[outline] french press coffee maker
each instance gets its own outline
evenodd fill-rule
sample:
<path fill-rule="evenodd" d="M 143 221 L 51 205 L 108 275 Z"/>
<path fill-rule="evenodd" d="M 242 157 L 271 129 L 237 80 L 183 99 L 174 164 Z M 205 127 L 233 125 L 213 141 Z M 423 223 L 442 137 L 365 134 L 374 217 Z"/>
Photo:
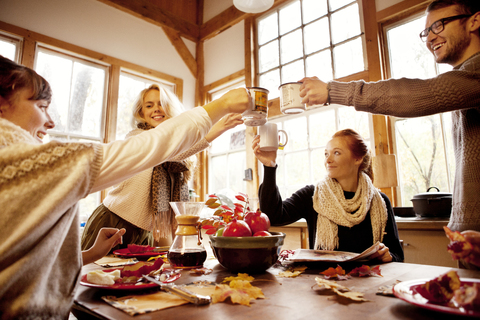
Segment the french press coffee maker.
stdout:
<path fill-rule="evenodd" d="M 177 222 L 178 226 L 176 230 L 174 240 L 167 254 L 167 258 L 171 266 L 175 268 L 199 268 L 203 266 L 207 256 L 205 248 L 201 240 L 201 226 L 198 220 L 201 211 L 206 205 L 202 202 L 170 202 L 170 204 L 175 213 L 175 218 Z"/>

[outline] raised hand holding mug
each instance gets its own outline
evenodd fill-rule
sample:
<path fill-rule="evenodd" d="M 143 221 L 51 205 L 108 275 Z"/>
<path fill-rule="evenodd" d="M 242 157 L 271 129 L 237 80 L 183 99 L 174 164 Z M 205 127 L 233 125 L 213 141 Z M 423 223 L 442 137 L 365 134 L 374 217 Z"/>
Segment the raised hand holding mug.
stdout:
<path fill-rule="evenodd" d="M 297 82 L 289 82 L 291 83 L 286 83 L 279 86 L 280 94 L 280 109 L 283 114 L 296 114 L 304 112 L 306 108 L 305 104 L 302 103 L 302 99 L 300 96 L 300 88 L 303 83 Z"/>
<path fill-rule="evenodd" d="M 260 150 L 265 151 L 274 151 L 278 149 L 283 149 L 288 141 L 288 137 L 287 133 L 283 130 L 278 130 L 276 123 L 269 122 L 259 127 L 260 143 Z M 280 142 L 280 134 L 283 134 L 285 142 Z"/>
<path fill-rule="evenodd" d="M 246 126 L 259 126 L 264 124 L 267 122 L 268 104 L 268 96 L 269 90 L 263 88 L 257 87 L 247 87 L 247 89 L 251 98 L 250 108 L 242 114 L 242 117 Z"/>

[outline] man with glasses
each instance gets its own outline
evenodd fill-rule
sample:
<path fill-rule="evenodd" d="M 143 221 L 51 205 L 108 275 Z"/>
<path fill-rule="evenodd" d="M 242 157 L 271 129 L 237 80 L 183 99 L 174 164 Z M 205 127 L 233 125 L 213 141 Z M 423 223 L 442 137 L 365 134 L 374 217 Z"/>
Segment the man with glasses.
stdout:
<path fill-rule="evenodd" d="M 469 229 L 480 231 L 480 20 L 480 0 L 433 0 L 427 8 L 426 29 L 420 33 L 420 37 L 434 56 L 437 63 L 446 63 L 454 67 L 452 71 L 441 74 L 431 79 L 391 79 L 383 81 L 366 83 L 362 81 L 344 83 L 332 81 L 327 84 L 315 77 L 302 79 L 301 95 L 305 104 L 312 105 L 331 103 L 352 106 L 358 111 L 401 117 L 417 117 L 452 111 L 453 133 L 456 167 L 453 197 L 452 213 L 449 223 L 450 229 L 461 231 Z"/>

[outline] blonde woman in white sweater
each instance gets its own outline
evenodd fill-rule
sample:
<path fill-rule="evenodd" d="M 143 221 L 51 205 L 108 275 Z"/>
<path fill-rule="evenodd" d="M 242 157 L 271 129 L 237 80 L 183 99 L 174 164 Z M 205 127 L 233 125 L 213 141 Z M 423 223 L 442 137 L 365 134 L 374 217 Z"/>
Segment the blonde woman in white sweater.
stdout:
<path fill-rule="evenodd" d="M 147 169 L 169 160 L 187 150 L 200 141 L 217 121 L 229 113 L 241 113 L 247 109 L 249 101 L 246 89 L 233 90 L 203 107 L 195 108 L 167 121 L 161 126 L 125 140 L 106 144 L 52 141 L 48 143 L 42 143 L 42 137 L 55 125 L 47 112 L 52 94 L 48 82 L 33 71 L 0 56 L 0 225 L 3 229 L 0 233 L 0 319 L 67 319 L 72 304 L 82 264 L 92 262 L 110 249 L 105 243 L 112 245 L 118 240 L 121 232 L 113 234 L 103 234 L 98 250 L 81 252 L 77 201 L 89 194 L 110 187 Z"/>
<path fill-rule="evenodd" d="M 122 248 L 131 243 L 142 245 L 170 245 L 173 239 L 174 231 L 176 227 L 174 216 L 169 204 L 170 201 L 189 201 L 188 181 L 195 170 L 196 160 L 195 154 L 207 148 L 212 141 L 227 130 L 243 122 L 240 114 L 229 114 L 215 124 L 206 136 L 191 148 L 185 152 L 176 156 L 169 161 L 148 169 L 117 185 L 111 189 L 101 205 L 94 211 L 88 220 L 82 236 L 82 250 L 90 247 L 94 242 L 96 233 L 103 227 L 113 227 L 126 229 L 122 244 L 112 249 Z M 166 120 L 177 116 L 184 112 L 184 107 L 178 99 L 172 92 L 155 84 L 141 91 L 134 105 L 133 114 L 137 128 L 128 133 L 127 138 L 132 137 L 162 124 Z"/>

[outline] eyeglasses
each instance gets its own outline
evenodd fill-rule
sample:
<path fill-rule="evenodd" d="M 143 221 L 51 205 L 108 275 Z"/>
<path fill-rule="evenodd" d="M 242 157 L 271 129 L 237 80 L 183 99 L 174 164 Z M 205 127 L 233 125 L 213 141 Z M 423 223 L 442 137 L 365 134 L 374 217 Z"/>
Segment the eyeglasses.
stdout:
<path fill-rule="evenodd" d="M 430 31 L 435 34 L 438 34 L 444 30 L 444 26 L 446 22 L 448 22 L 464 18 L 470 17 L 473 15 L 464 15 L 466 14 L 462 15 L 453 16 L 441 19 L 436 21 L 429 27 L 424 30 L 420 33 L 420 38 L 425 42 L 427 38 Z"/>

